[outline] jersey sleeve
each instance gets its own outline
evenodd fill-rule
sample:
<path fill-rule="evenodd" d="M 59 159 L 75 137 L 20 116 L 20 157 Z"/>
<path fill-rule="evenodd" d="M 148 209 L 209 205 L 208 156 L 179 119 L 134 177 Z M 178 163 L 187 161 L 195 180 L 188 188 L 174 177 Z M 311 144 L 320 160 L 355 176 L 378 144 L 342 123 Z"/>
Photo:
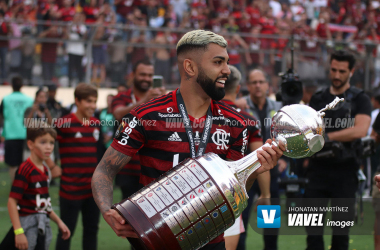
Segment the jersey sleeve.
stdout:
<path fill-rule="evenodd" d="M 127 106 L 131 103 L 132 103 L 132 99 L 126 95 L 124 94 L 120 94 L 122 95 L 118 95 L 113 98 L 111 105 L 112 112 L 114 112 L 116 108 L 122 106 L 122 107 Z"/>
<path fill-rule="evenodd" d="M 26 176 L 24 175 L 24 171 L 22 171 L 22 168 L 19 168 L 16 173 L 15 176 L 15 178 L 12 185 L 11 190 L 9 197 L 19 200 L 22 199 L 24 192 L 27 188 L 28 186 L 28 182 Z"/>
<path fill-rule="evenodd" d="M 227 153 L 226 159 L 229 159 L 235 161 L 241 159 L 244 155 L 247 149 L 248 144 L 248 140 L 249 134 L 246 125 L 242 125 L 241 127 L 234 127 L 232 131 L 236 134 L 231 137 L 236 138 L 232 143 Z"/>
<path fill-rule="evenodd" d="M 132 157 L 142 148 L 146 141 L 146 135 L 145 130 L 141 121 L 137 116 L 136 117 L 133 111 L 124 117 L 117 131 L 116 131 L 114 139 L 111 145 L 113 148 L 122 153 L 131 157 Z"/>

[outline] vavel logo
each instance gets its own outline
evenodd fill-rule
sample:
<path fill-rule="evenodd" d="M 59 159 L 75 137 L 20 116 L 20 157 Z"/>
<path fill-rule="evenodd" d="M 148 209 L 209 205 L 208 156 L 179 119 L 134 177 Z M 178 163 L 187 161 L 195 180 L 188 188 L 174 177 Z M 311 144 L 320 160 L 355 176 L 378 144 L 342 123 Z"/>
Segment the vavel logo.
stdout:
<path fill-rule="evenodd" d="M 260 228 L 280 228 L 281 224 L 281 217 L 280 206 L 278 205 L 260 205 L 258 206 L 257 207 L 257 227 Z"/>

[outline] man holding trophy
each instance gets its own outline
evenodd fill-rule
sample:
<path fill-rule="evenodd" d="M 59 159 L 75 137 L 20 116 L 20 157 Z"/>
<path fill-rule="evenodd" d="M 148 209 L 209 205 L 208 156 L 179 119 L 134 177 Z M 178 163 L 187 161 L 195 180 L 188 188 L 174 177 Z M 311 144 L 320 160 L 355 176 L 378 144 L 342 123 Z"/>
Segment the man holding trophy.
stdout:
<path fill-rule="evenodd" d="M 209 152 L 213 152 L 222 159 L 236 161 L 243 157 L 247 146 L 247 129 L 242 116 L 229 106 L 219 101 L 225 96 L 224 85 L 230 73 L 228 66 L 227 41 L 222 37 L 209 31 L 195 30 L 185 34 L 177 45 L 178 66 L 181 77 L 180 88 L 156 99 L 137 107 L 124 117 L 113 142 L 106 152 L 93 175 L 92 182 L 93 193 L 97 204 L 104 218 L 118 236 L 135 238 L 139 237 L 125 219 L 116 210 L 111 209 L 114 177 L 136 152 L 140 153 L 141 169 L 140 184 L 147 185 L 187 158 L 195 158 Z M 269 138 L 267 145 L 256 152 L 256 157 L 260 167 L 247 178 L 247 186 L 255 180 L 258 175 L 273 168 L 285 149 L 285 145 L 275 146 Z M 216 237 L 209 237 L 210 243 L 206 245 L 207 241 L 202 249 L 225 249 L 222 233 Z M 155 218 L 156 214 L 149 214 L 149 208 L 143 212 L 150 217 Z M 176 236 L 179 244 L 184 239 L 182 235 Z M 216 184 L 209 182 L 204 184 L 206 188 Z M 135 199 L 139 202 L 144 203 L 144 198 Z M 192 231 L 188 230 L 189 243 Z M 199 173 L 204 173 L 202 169 L 198 166 Z M 178 177 L 174 176 L 172 180 L 176 181 Z M 207 224 L 209 220 L 205 220 L 203 225 Z M 182 200 L 182 204 L 186 204 L 186 200 Z M 175 197 L 173 192 L 169 197 Z M 189 228 L 181 224 L 182 228 Z"/>

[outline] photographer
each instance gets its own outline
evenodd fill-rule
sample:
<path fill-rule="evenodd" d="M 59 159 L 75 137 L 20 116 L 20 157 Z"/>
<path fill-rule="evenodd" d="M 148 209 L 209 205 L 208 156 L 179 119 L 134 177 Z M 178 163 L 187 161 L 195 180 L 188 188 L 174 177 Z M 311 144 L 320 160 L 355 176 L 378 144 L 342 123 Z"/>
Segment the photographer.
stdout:
<path fill-rule="evenodd" d="M 47 106 L 48 95 L 47 91 L 45 86 L 45 88 L 41 88 L 37 90 L 35 97 L 35 100 L 33 106 L 27 109 L 26 109 L 24 117 L 25 117 L 27 121 L 28 119 L 32 118 L 43 119 L 41 118 L 47 119 L 47 124 L 51 124 L 52 120 L 52 117 Z"/>
<path fill-rule="evenodd" d="M 324 148 L 310 159 L 307 174 L 309 181 L 305 191 L 304 198 L 313 198 L 315 199 L 309 199 L 320 207 L 327 207 L 329 198 L 346 198 L 344 199 L 331 199 L 331 206 L 347 206 L 349 213 L 332 213 L 332 221 L 347 220 L 354 220 L 354 212 L 355 194 L 358 187 L 358 183 L 357 172 L 359 168 L 358 156 L 355 153 L 355 147 L 351 144 L 356 140 L 366 136 L 371 120 L 371 103 L 369 97 L 361 90 L 350 85 L 350 79 L 354 71 L 355 57 L 343 51 L 337 51 L 331 55 L 329 76 L 331 81 L 331 85 L 315 93 L 310 100 L 310 107 L 316 110 L 320 110 L 335 99 L 335 97 L 344 98 L 344 102 L 340 103 L 332 110 L 325 111 L 325 115 L 324 119 L 326 124 L 325 135 L 325 144 Z M 323 227 L 317 227 L 313 228 L 305 228 L 308 234 L 307 239 L 307 249 L 324 249 L 323 234 Z M 331 249 L 348 249 L 349 235 L 348 227 L 344 229 L 333 227 L 333 234 L 332 238 Z M 323 198 L 323 202 L 319 199 L 314 198 Z"/>

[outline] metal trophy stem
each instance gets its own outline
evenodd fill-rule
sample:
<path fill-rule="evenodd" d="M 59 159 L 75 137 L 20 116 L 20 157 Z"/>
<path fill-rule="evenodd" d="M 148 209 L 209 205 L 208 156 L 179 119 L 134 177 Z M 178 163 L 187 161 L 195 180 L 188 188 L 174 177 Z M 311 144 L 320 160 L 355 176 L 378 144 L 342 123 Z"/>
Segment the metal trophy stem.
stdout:
<path fill-rule="evenodd" d="M 224 161 L 214 153 L 210 153 L 191 159 L 187 159 L 124 201 L 114 204 L 112 208 L 118 211 L 140 237 L 136 239 L 128 239 L 134 248 L 150 250 L 158 249 L 185 250 L 194 250 L 202 247 L 222 233 L 234 223 L 246 207 L 248 198 L 245 186 L 249 176 L 261 166 L 258 160 L 257 150 L 237 161 Z M 319 151 L 324 146 L 324 132 L 323 111 L 334 108 L 342 99 L 337 98 L 319 112 L 305 105 L 295 105 L 285 106 L 276 113 L 272 119 L 271 131 L 272 145 L 276 146 L 281 142 L 285 143 L 286 150 L 283 155 L 293 158 L 301 158 L 310 156 Z"/>

